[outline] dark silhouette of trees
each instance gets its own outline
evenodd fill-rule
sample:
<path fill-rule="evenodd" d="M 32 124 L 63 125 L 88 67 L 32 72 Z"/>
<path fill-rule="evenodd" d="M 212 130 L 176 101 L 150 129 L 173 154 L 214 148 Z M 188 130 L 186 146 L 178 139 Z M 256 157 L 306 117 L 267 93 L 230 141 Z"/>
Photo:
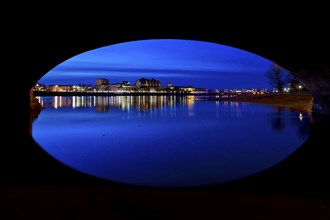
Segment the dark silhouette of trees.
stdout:
<path fill-rule="evenodd" d="M 305 87 L 303 85 L 292 73 L 285 69 L 274 63 L 273 63 L 270 68 L 266 73 L 265 75 L 267 78 L 270 84 L 273 88 L 277 89 L 278 92 L 284 92 L 282 91 L 291 92 L 307 91 Z M 286 85 L 288 90 L 286 90 L 285 91 Z"/>
<path fill-rule="evenodd" d="M 278 92 L 283 92 L 288 78 L 288 71 L 284 69 L 278 65 L 274 63 L 266 73 L 265 75 L 267 78 L 271 86 L 273 86 L 273 88 L 277 89 Z"/>

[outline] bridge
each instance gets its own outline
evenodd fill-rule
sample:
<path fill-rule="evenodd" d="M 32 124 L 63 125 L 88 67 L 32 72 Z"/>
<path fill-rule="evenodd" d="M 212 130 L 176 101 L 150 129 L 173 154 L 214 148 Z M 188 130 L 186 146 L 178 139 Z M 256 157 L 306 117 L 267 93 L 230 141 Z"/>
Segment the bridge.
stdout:
<path fill-rule="evenodd" d="M 3 81 L 8 87 L 4 90 L 3 105 L 10 114 L 3 114 L 4 128 L 1 157 L 2 211 L 0 215 L 9 218 L 47 216 L 52 212 L 57 218 L 86 216 L 87 220 L 96 214 L 110 218 L 114 216 L 149 218 L 194 217 L 198 216 L 207 217 L 254 219 L 258 217 L 282 219 L 292 218 L 301 219 L 329 218 L 330 196 L 328 175 L 330 166 L 328 149 L 330 122 L 329 118 L 321 123 L 302 147 L 279 165 L 261 174 L 217 188 L 192 190 L 162 190 L 127 187 L 110 184 L 75 171 L 55 160 L 36 144 L 27 131 L 30 120 L 28 109 L 30 98 L 30 89 L 41 77 L 57 65 L 78 54 L 104 46 L 128 41 L 159 38 L 191 39 L 217 43 L 242 49 L 269 59 L 290 71 L 299 78 L 322 106 L 324 112 L 330 115 L 329 85 L 330 77 L 330 37 L 327 7 L 323 6 L 324 12 L 313 10 L 313 4 L 306 4 L 308 10 L 301 10 L 302 2 L 291 7 L 287 4 L 277 3 L 258 7 L 253 11 L 246 7 L 231 14 L 227 13 L 225 18 L 220 16 L 227 10 L 222 5 L 214 7 L 214 13 L 202 8 L 198 10 L 190 10 L 190 5 L 180 12 L 180 16 L 173 22 L 174 13 L 170 10 L 164 10 L 165 14 L 159 14 L 165 21 L 160 23 L 156 15 L 159 11 L 147 8 L 146 20 L 139 20 L 145 13 L 137 9 L 138 16 L 128 15 L 119 10 L 115 20 L 111 16 L 113 10 L 105 14 L 102 26 L 98 26 L 102 19 L 93 20 L 87 12 L 85 21 L 82 15 L 85 11 L 62 22 L 52 22 L 64 17 L 59 11 L 43 10 L 41 15 L 32 10 L 26 10 L 26 17 L 23 10 L 12 12 L 13 17 L 20 15 L 22 19 L 11 20 L 2 27 L 3 39 L 4 56 Z M 270 10 L 275 6 L 279 6 L 277 12 Z M 287 11 L 289 16 L 285 16 L 283 12 Z M 314 3 L 321 8 L 322 4 Z M 192 16 L 186 16 L 191 11 Z M 174 9 L 173 5 L 166 4 Z"/>

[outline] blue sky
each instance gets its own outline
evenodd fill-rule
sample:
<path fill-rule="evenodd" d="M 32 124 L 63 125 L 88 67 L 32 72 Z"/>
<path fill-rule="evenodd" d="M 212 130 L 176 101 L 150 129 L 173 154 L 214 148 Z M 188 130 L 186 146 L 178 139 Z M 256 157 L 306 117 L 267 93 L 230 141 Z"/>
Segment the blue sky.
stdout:
<path fill-rule="evenodd" d="M 38 82 L 43 83 L 47 85 L 60 84 L 64 85 L 80 83 L 94 85 L 97 78 L 104 78 L 109 79 L 110 83 L 118 83 L 122 81 L 130 81 L 132 85 L 141 77 L 158 79 L 165 86 L 167 82 L 171 82 L 174 86 L 190 86 L 213 89 L 230 89 L 253 88 L 271 88 L 264 74 L 270 67 L 273 62 L 254 54 L 235 48 L 214 43 L 191 40 L 169 39 L 153 39 L 151 40 L 144 40 L 134 41 L 111 45 L 88 51 L 77 55 L 63 62 L 56 66 L 42 77 Z"/>

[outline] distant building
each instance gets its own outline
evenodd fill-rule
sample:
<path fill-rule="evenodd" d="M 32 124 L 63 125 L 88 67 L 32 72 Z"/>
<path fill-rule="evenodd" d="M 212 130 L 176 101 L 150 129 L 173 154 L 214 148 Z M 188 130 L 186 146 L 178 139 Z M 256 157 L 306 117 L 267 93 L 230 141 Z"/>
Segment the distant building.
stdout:
<path fill-rule="evenodd" d="M 167 87 L 165 87 L 169 90 L 173 90 L 174 88 L 173 84 L 171 82 L 167 82 Z"/>
<path fill-rule="evenodd" d="M 123 81 L 118 84 L 119 86 L 119 90 L 124 92 L 133 91 L 134 91 L 136 87 L 133 85 L 131 85 L 129 81 Z"/>
<path fill-rule="evenodd" d="M 46 91 L 47 88 L 46 85 L 40 83 L 36 83 L 32 88 L 32 91 Z"/>
<path fill-rule="evenodd" d="M 50 85 L 47 87 L 47 91 L 54 92 L 71 92 L 72 90 L 72 85 Z"/>
<path fill-rule="evenodd" d="M 129 84 L 131 83 L 127 81 L 123 81 L 119 83 L 107 84 L 96 86 L 100 89 L 96 91 L 111 92 L 129 92 L 134 90 L 135 88 L 136 87 Z"/>
<path fill-rule="evenodd" d="M 162 83 L 161 85 L 160 81 L 156 80 L 152 78 L 153 79 L 140 78 L 142 79 L 140 79 L 135 82 L 135 86 L 138 88 L 149 88 L 149 89 L 151 88 L 158 89 L 162 88 Z"/>
<path fill-rule="evenodd" d="M 107 79 L 101 78 L 97 78 L 96 81 L 95 90 L 98 91 L 106 91 L 107 89 L 108 84 L 109 86 L 109 80 Z"/>
<path fill-rule="evenodd" d="M 107 86 L 106 84 L 105 90 L 108 92 L 117 92 L 119 89 L 119 84 L 108 84 Z"/>
<path fill-rule="evenodd" d="M 205 88 L 195 88 L 193 92 L 192 90 L 192 93 L 199 94 L 208 94 L 209 93 L 209 89 Z"/>
<path fill-rule="evenodd" d="M 109 84 L 109 80 L 107 79 L 102 78 L 98 78 L 97 80 L 96 78 L 96 86 L 101 85 L 108 85 Z"/>
<path fill-rule="evenodd" d="M 183 93 L 200 94 L 204 94 L 209 92 L 208 89 L 204 88 L 196 88 L 192 86 L 173 86 L 172 83 L 168 82 L 166 87 L 165 90 L 172 93 Z"/>
<path fill-rule="evenodd" d="M 120 84 L 126 86 L 131 86 L 129 81 L 123 81 L 118 84 Z"/>
<path fill-rule="evenodd" d="M 75 92 L 83 92 L 92 91 L 93 87 L 92 89 L 92 86 L 83 84 L 77 84 L 72 86 L 72 91 Z"/>
<path fill-rule="evenodd" d="M 208 90 L 208 93 L 211 94 L 218 94 L 222 93 L 222 90 L 216 89 L 215 89 Z"/>
<path fill-rule="evenodd" d="M 195 88 L 191 86 L 174 86 L 174 90 L 176 90 L 178 92 L 191 93 L 195 91 Z"/>

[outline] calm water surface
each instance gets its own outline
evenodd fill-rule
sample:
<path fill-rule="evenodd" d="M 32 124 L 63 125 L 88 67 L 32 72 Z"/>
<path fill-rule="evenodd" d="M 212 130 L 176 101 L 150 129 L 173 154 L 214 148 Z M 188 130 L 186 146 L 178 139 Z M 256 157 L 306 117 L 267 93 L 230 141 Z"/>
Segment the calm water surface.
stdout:
<path fill-rule="evenodd" d="M 172 186 L 176 187 L 197 186 L 221 183 L 245 177 L 260 172 L 277 164 L 286 158 L 301 146 L 308 137 L 311 124 L 311 119 L 306 113 L 292 112 L 288 109 L 268 106 L 243 103 L 229 102 L 205 101 L 196 96 L 70 96 L 64 97 L 57 96 L 53 97 L 38 97 L 43 107 L 38 117 L 33 121 L 32 130 L 32 135 L 34 139 L 43 149 L 60 162 L 83 173 L 109 180 L 127 184 L 149 186 Z"/>

